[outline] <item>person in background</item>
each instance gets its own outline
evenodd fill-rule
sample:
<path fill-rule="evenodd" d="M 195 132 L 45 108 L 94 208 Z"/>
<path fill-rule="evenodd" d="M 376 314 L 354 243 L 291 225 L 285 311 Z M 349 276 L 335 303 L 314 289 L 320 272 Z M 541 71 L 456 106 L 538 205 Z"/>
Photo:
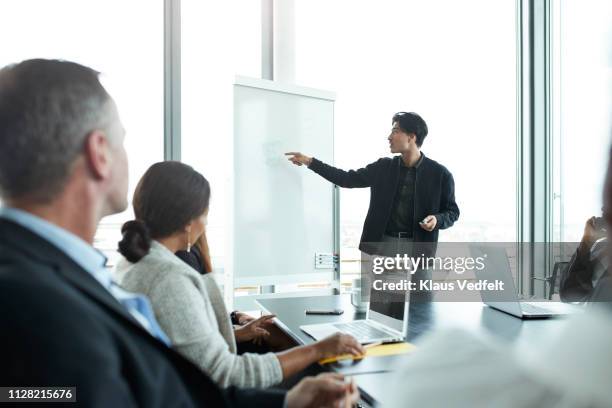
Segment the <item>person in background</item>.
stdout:
<path fill-rule="evenodd" d="M 197 240 L 193 244 L 190 251 L 182 250 L 177 251 L 175 255 L 185 262 L 195 270 L 202 274 L 213 272 L 211 257 L 206 234 L 202 234 L 202 236 Z"/>
<path fill-rule="evenodd" d="M 168 161 L 153 164 L 141 178 L 134 193 L 133 206 L 136 220 L 127 222 L 122 228 L 123 238 L 119 244 L 119 250 L 125 258 L 117 265 L 117 278 L 124 289 L 145 294 L 151 300 L 156 318 L 176 349 L 213 378 L 220 386 L 267 387 L 277 384 L 322 358 L 347 353 L 362 355 L 365 349 L 352 337 L 344 334 L 336 334 L 314 344 L 298 347 L 279 353 L 253 354 L 249 352 L 238 356 L 235 336 L 221 292 L 211 274 L 201 274 L 174 255 L 179 250 L 191 251 L 192 243 L 200 238 L 204 232 L 210 199 L 210 185 L 202 175 L 183 163 Z M 258 323 L 271 318 L 267 316 L 249 323 L 245 327 L 260 328 Z M 251 335 L 256 336 L 258 330 L 251 330 Z"/>
<path fill-rule="evenodd" d="M 97 71 L 69 61 L 33 59 L 0 69 L 0 197 L 3 203 L 0 213 L 0 385 L 13 387 L 44 386 L 75 387 L 76 405 L 90 407 L 287 407 L 292 408 L 330 406 L 356 401 L 358 391 L 338 375 L 324 375 L 304 379 L 288 392 L 273 390 L 222 389 L 197 367 L 168 346 L 168 338 L 160 328 L 145 297 L 122 290 L 113 281 L 104 256 L 91 246 L 101 217 L 124 211 L 127 206 L 128 167 L 124 143 L 125 133 L 114 101 L 100 83 Z"/>
<path fill-rule="evenodd" d="M 608 261 L 607 252 L 608 242 L 605 221 L 602 217 L 592 217 L 586 222 L 582 239 L 576 251 L 569 262 L 566 268 L 563 269 L 560 277 L 559 292 L 561 300 L 565 302 L 586 302 L 590 300 L 598 285 L 604 276 L 608 274 Z"/>

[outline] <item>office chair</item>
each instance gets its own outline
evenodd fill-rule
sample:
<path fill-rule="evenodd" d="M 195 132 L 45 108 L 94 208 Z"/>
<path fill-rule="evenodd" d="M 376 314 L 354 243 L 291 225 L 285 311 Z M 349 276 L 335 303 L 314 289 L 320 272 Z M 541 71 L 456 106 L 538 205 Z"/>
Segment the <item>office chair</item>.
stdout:
<path fill-rule="evenodd" d="M 533 277 L 534 280 L 542 281 L 548 284 L 548 292 L 547 299 L 551 301 L 554 294 L 559 292 L 560 277 L 563 270 L 568 267 L 569 262 L 565 261 L 558 261 L 560 262 L 555 262 L 552 273 L 551 275 L 545 278 Z"/>

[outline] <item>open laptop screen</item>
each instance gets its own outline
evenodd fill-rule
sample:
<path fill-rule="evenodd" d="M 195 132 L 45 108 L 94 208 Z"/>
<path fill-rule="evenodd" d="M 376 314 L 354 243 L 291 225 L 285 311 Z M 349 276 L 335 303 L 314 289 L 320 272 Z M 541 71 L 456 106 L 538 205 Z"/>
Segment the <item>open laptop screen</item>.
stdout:
<path fill-rule="evenodd" d="M 403 321 L 405 310 L 405 295 L 403 292 L 391 291 L 385 291 L 371 290 L 369 310 L 399 321 Z M 370 315 L 370 319 L 375 316 Z"/>

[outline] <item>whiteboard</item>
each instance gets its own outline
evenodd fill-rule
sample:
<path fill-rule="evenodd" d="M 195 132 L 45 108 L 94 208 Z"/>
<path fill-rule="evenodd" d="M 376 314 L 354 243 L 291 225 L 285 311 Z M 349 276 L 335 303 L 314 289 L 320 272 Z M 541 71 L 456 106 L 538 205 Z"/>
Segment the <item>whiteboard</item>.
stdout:
<path fill-rule="evenodd" d="M 334 264 L 315 266 L 315 254 L 334 254 L 337 222 L 333 185 L 306 168 L 295 166 L 286 159 L 285 152 L 298 151 L 314 156 L 328 163 L 333 163 L 334 107 L 335 94 L 329 92 L 281 84 L 266 80 L 238 77 L 234 85 L 233 196 L 231 247 L 234 282 L 235 286 L 254 285 L 267 285 L 315 281 L 331 281 L 334 276 Z"/>

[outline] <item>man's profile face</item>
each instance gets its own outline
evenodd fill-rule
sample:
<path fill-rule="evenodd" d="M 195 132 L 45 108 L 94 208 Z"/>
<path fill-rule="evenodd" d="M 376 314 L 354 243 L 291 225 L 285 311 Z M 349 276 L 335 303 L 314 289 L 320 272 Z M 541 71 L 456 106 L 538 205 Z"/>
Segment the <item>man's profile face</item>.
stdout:
<path fill-rule="evenodd" d="M 128 164 L 128 159 L 124 144 L 125 136 L 125 131 L 115 107 L 115 119 L 111 129 L 114 134 L 111 136 L 112 144 L 111 142 L 112 171 L 109 183 L 108 200 L 107 204 L 111 214 L 119 213 L 123 211 L 127 208 L 128 202 L 127 198 L 129 177 Z"/>
<path fill-rule="evenodd" d="M 128 160 L 127 153 L 124 146 L 123 137 L 120 145 L 116 147 L 114 154 L 116 158 L 116 165 L 114 168 L 114 174 L 116 182 L 114 193 L 112 196 L 113 207 L 111 207 L 114 213 L 118 213 L 124 211 L 128 205 L 128 185 L 129 179 Z"/>
<path fill-rule="evenodd" d="M 415 140 L 416 140 L 416 136 L 412 134 L 407 134 L 400 128 L 398 123 L 394 121 L 390 135 L 388 136 L 389 146 L 392 153 L 404 153 L 416 147 Z"/>

